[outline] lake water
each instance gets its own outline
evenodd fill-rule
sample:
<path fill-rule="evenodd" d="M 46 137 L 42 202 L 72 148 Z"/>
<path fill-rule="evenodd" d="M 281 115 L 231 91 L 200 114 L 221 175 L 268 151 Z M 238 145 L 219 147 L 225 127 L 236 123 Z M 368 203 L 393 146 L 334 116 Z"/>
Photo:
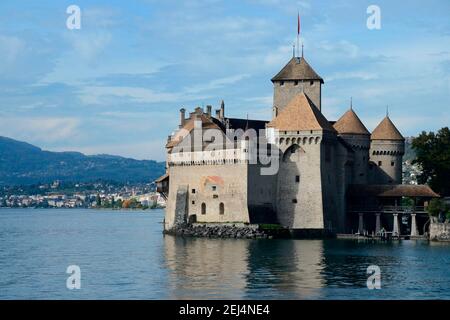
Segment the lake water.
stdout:
<path fill-rule="evenodd" d="M 372 243 L 349 240 L 277 240 L 187 239 L 162 235 L 163 210 L 143 211 L 52 210 L 27 209 L 0 209 L 0 299 L 247 299 L 450 299 L 450 244 L 409 241 L 385 243 Z M 81 271 L 81 290 L 70 290 L 66 288 L 67 270 L 68 265 L 78 265 Z M 371 265 L 378 265 L 381 271 L 381 290 L 368 290 L 366 268 Z"/>

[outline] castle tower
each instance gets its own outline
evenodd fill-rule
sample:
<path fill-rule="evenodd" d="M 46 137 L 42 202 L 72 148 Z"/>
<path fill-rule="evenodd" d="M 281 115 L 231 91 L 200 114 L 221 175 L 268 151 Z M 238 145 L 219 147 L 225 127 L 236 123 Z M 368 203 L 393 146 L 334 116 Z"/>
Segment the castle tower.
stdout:
<path fill-rule="evenodd" d="M 335 219 L 337 215 L 332 213 L 324 204 L 331 194 L 329 186 L 333 186 L 333 178 L 332 171 L 327 168 L 333 165 L 333 147 L 336 143 L 336 131 L 311 100 L 305 93 L 300 93 L 289 102 L 267 126 L 268 135 L 273 135 L 273 140 L 280 152 L 280 165 L 277 178 L 277 216 L 280 223 L 284 226 L 297 230 L 308 230 L 312 232 L 324 230 L 331 225 L 337 226 Z"/>
<path fill-rule="evenodd" d="M 372 183 L 377 184 L 402 184 L 402 158 L 405 149 L 403 137 L 387 115 L 373 131 L 371 135 L 370 157 L 372 169 Z"/>
<path fill-rule="evenodd" d="M 278 74 L 274 76 L 271 80 L 274 86 L 274 93 L 273 106 L 275 111 L 273 117 L 281 112 L 294 97 L 304 92 L 311 100 L 316 107 L 321 111 L 321 86 L 324 82 L 322 78 L 316 73 L 303 57 L 293 57 L 282 69 Z"/>
<path fill-rule="evenodd" d="M 348 145 L 350 145 L 355 154 L 354 159 L 354 163 L 352 164 L 353 170 L 351 181 L 346 182 L 353 184 L 368 184 L 368 167 L 370 143 L 370 133 L 354 111 L 352 107 L 333 125 L 338 134 Z"/>

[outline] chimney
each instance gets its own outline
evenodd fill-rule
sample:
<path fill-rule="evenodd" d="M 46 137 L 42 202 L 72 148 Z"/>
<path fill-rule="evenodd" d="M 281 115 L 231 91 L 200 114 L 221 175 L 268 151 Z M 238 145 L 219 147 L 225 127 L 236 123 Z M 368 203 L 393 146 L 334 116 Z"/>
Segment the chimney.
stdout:
<path fill-rule="evenodd" d="M 273 118 L 277 117 L 278 115 L 278 107 L 274 106 L 273 107 Z"/>
<path fill-rule="evenodd" d="M 194 129 L 201 129 L 202 127 L 202 122 L 199 114 L 195 113 L 193 118 L 194 120 Z"/>
<path fill-rule="evenodd" d="M 183 127 L 185 123 L 185 114 L 186 110 L 183 108 L 181 108 L 180 111 L 180 127 Z"/>
<path fill-rule="evenodd" d="M 211 105 L 207 105 L 206 107 L 207 109 L 207 113 L 210 118 L 212 114 L 211 115 L 212 110 L 212 106 Z"/>
<path fill-rule="evenodd" d="M 220 119 L 220 109 L 216 109 L 218 110 L 215 110 L 215 114 L 217 119 Z"/>
<path fill-rule="evenodd" d="M 220 119 L 223 120 L 224 118 L 225 107 L 224 100 L 221 101 L 220 112 Z"/>

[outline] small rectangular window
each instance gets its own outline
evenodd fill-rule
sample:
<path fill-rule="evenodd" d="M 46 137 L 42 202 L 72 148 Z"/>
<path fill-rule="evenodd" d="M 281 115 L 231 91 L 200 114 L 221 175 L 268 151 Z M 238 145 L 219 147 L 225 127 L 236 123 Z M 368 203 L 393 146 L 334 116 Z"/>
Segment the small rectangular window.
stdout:
<path fill-rule="evenodd" d="M 393 160 L 391 163 L 391 166 L 394 166 L 395 164 L 395 162 Z"/>
<path fill-rule="evenodd" d="M 190 202 L 193 204 L 191 205 L 195 205 L 195 201 Z"/>
<path fill-rule="evenodd" d="M 297 199 L 292 199 L 292 203 L 297 203 Z"/>
<path fill-rule="evenodd" d="M 300 181 L 300 176 L 298 175 L 296 175 L 295 180 L 295 182 L 299 183 Z"/>
<path fill-rule="evenodd" d="M 280 86 L 284 86 L 284 81 L 280 81 Z"/>
<path fill-rule="evenodd" d="M 197 192 L 195 191 L 197 190 L 193 189 L 191 190 L 192 194 L 195 194 Z"/>
<path fill-rule="evenodd" d="M 310 85 L 313 86 L 314 85 L 314 81 L 310 81 Z"/>
<path fill-rule="evenodd" d="M 298 81 L 294 81 L 294 86 L 297 86 L 298 85 Z"/>
<path fill-rule="evenodd" d="M 218 195 L 213 195 L 214 200 L 215 199 L 218 198 Z"/>
<path fill-rule="evenodd" d="M 215 191 L 216 191 L 216 186 L 212 186 L 212 190 Z"/>
<path fill-rule="evenodd" d="M 378 166 L 382 166 L 382 161 L 378 161 Z"/>

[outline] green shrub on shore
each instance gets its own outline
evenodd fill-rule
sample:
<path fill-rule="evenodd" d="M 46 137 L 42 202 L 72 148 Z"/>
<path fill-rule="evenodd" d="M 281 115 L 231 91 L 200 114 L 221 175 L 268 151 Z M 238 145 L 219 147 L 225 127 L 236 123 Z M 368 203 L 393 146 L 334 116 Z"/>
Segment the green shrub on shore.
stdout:
<path fill-rule="evenodd" d="M 433 198 L 435 199 L 432 199 L 427 207 L 427 212 L 428 212 L 430 216 L 436 217 L 441 213 L 445 214 L 448 219 L 450 216 L 449 206 L 441 199 L 437 198 Z"/>

